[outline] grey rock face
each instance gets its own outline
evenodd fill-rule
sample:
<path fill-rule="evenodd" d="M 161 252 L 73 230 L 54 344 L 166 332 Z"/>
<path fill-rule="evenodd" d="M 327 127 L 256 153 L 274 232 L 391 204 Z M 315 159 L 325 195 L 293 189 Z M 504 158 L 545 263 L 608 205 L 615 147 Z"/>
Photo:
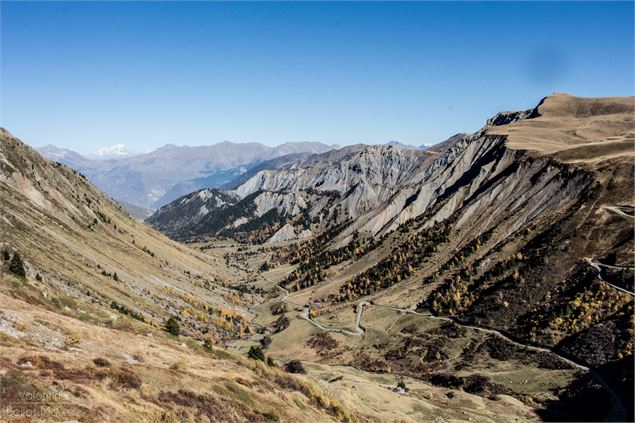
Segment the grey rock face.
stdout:
<path fill-rule="evenodd" d="M 229 228 L 238 228 L 273 211 L 284 220 L 284 231 L 275 234 L 270 241 L 289 240 L 292 232 L 287 225 L 292 222 L 294 234 L 319 232 L 333 225 L 349 220 L 355 220 L 385 205 L 418 174 L 437 158 L 439 153 L 385 146 L 354 145 L 322 154 L 299 158 L 284 164 L 278 168 L 258 171 L 234 189 L 221 192 L 239 199 L 235 204 L 223 204 L 217 209 L 211 204 L 196 200 L 201 192 L 188 195 L 157 211 L 148 221 L 161 231 L 168 227 L 175 227 L 168 221 L 173 218 L 182 221 L 179 227 L 191 233 L 193 229 L 183 222 L 192 222 L 199 227 L 214 228 L 213 236 Z M 201 224 L 202 220 L 195 217 L 199 213 L 196 208 L 180 206 L 195 201 L 199 210 L 204 207 L 209 215 L 206 219 L 217 219 L 221 214 L 232 218 L 221 225 Z M 231 207 L 235 208 L 240 203 L 241 212 L 230 212 Z"/>

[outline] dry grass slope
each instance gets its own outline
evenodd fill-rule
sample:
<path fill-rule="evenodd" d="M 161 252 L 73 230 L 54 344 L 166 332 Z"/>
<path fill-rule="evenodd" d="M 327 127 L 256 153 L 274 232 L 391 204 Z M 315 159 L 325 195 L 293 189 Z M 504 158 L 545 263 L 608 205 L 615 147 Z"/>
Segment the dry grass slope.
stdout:
<path fill-rule="evenodd" d="M 560 161 L 584 165 L 590 168 L 603 161 L 616 159 L 631 160 L 635 155 L 635 97 L 582 98 L 564 94 L 556 94 L 546 98 L 538 107 L 539 118 L 527 119 L 506 125 L 491 128 L 488 133 L 493 134 L 508 135 L 507 146 L 512 149 L 527 150 L 551 156 Z"/>

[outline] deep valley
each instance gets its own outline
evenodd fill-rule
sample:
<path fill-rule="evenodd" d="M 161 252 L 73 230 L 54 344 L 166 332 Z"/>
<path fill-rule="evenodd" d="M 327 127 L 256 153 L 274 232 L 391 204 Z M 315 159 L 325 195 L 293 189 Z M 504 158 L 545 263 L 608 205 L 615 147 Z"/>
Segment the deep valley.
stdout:
<path fill-rule="evenodd" d="M 473 134 L 458 134 L 425 150 L 391 145 L 355 145 L 336 148 L 303 144 L 300 151 L 263 151 L 261 160 L 212 188 L 187 179 L 161 202 L 150 201 L 143 187 L 144 205 L 162 206 L 143 222 L 144 211 L 115 202 L 105 193 L 96 170 L 87 180 L 82 168 L 50 161 L 3 129 L 0 135 L 0 368 L 1 417 L 13 422 L 26 411 L 44 420 L 112 421 L 582 421 L 633 421 L 633 346 L 635 331 L 633 254 L 635 134 L 634 97 L 584 98 L 555 93 L 528 110 L 497 113 Z M 132 189 L 128 199 L 143 195 Z"/>

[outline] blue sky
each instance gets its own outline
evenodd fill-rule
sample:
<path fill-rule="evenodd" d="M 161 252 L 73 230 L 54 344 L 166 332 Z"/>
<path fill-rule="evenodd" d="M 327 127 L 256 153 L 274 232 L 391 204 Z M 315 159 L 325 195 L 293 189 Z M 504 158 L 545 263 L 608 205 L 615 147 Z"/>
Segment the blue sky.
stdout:
<path fill-rule="evenodd" d="M 542 3 L 499 2 L 491 3 L 177 3 L 157 2 L 29 3 L 1 1 L 1 125 L 32 145 L 54 144 L 86 153 L 121 142 L 136 151 L 146 151 L 167 143 L 201 145 L 224 141 L 278 143 L 307 140 L 338 144 L 400 142 L 418 145 L 440 141 L 457 132 L 477 130 L 488 117 L 499 111 L 529 108 L 551 92 L 568 92 L 582 96 L 633 95 L 633 3 L 550 2 Z"/>

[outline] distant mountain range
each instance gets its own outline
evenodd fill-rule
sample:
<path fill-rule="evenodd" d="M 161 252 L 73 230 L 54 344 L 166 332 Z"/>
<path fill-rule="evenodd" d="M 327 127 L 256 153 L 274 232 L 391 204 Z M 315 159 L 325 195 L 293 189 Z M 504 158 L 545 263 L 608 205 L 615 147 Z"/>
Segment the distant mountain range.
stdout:
<path fill-rule="evenodd" d="M 223 185 L 207 184 L 207 188 L 197 190 L 193 184 L 184 189 L 181 183 L 174 193 L 187 191 L 191 192 L 158 209 L 146 222 L 176 240 L 189 241 L 209 236 L 236 237 L 244 241 L 273 242 L 293 239 L 329 229 L 332 223 L 338 225 L 349 219 L 355 220 L 356 229 L 384 234 L 419 213 L 406 210 L 409 202 L 416 197 L 419 174 L 423 172 L 452 147 L 465 142 L 469 134 L 459 133 L 442 142 L 424 149 L 392 141 L 383 145 L 357 144 L 319 154 L 302 153 L 283 156 L 260 163 Z M 312 220 L 319 216 L 329 217 L 321 227 L 310 228 Z M 374 210 L 378 213 L 371 219 L 356 219 Z M 397 205 L 388 205 L 396 198 L 403 202 Z"/>
<path fill-rule="evenodd" d="M 187 146 L 166 145 L 154 151 L 142 154 L 131 155 L 122 144 L 103 150 L 89 158 L 71 150 L 49 145 L 37 149 L 45 158 L 62 163 L 80 172 L 117 201 L 148 209 L 155 209 L 183 195 L 199 189 L 219 187 L 257 166 L 272 159 L 288 155 L 323 153 L 335 147 L 316 142 L 285 143 L 275 147 L 269 147 L 259 143 L 241 143 L 223 142 L 214 145 L 193 147 Z"/>
<path fill-rule="evenodd" d="M 84 155 L 71 150 L 52 145 L 36 148 L 45 158 L 62 163 L 82 173 L 92 182 L 121 204 L 139 207 L 146 210 L 155 210 L 186 194 L 206 188 L 230 188 L 238 185 L 259 171 L 276 168 L 307 158 L 313 154 L 321 154 L 341 147 L 317 142 L 304 142 L 286 143 L 272 148 L 259 143 L 234 143 L 225 141 L 214 145 L 192 147 L 169 144 L 148 153 L 136 154 L 131 152 L 122 144 L 100 149 L 95 153 Z M 409 150 L 427 150 L 429 145 L 416 146 L 404 144 L 397 141 L 390 141 L 383 146 Z"/>
<path fill-rule="evenodd" d="M 218 187 L 195 190 L 160 208 L 146 221 L 165 234 L 180 241 L 199 240 L 209 236 L 231 237 L 251 242 L 276 242 L 314 235 L 351 220 L 356 230 L 383 235 L 405 221 L 420 214 L 420 210 L 409 211 L 408 206 L 418 194 L 416 187 L 423 173 L 454 146 L 464 144 L 468 134 L 457 134 L 425 150 L 393 141 L 383 145 L 357 144 L 319 154 L 303 154 L 287 155 L 264 162 L 243 173 L 229 183 Z M 316 220 L 323 221 L 322 225 L 314 224 Z M 391 206 L 391 201 L 402 202 Z"/>

